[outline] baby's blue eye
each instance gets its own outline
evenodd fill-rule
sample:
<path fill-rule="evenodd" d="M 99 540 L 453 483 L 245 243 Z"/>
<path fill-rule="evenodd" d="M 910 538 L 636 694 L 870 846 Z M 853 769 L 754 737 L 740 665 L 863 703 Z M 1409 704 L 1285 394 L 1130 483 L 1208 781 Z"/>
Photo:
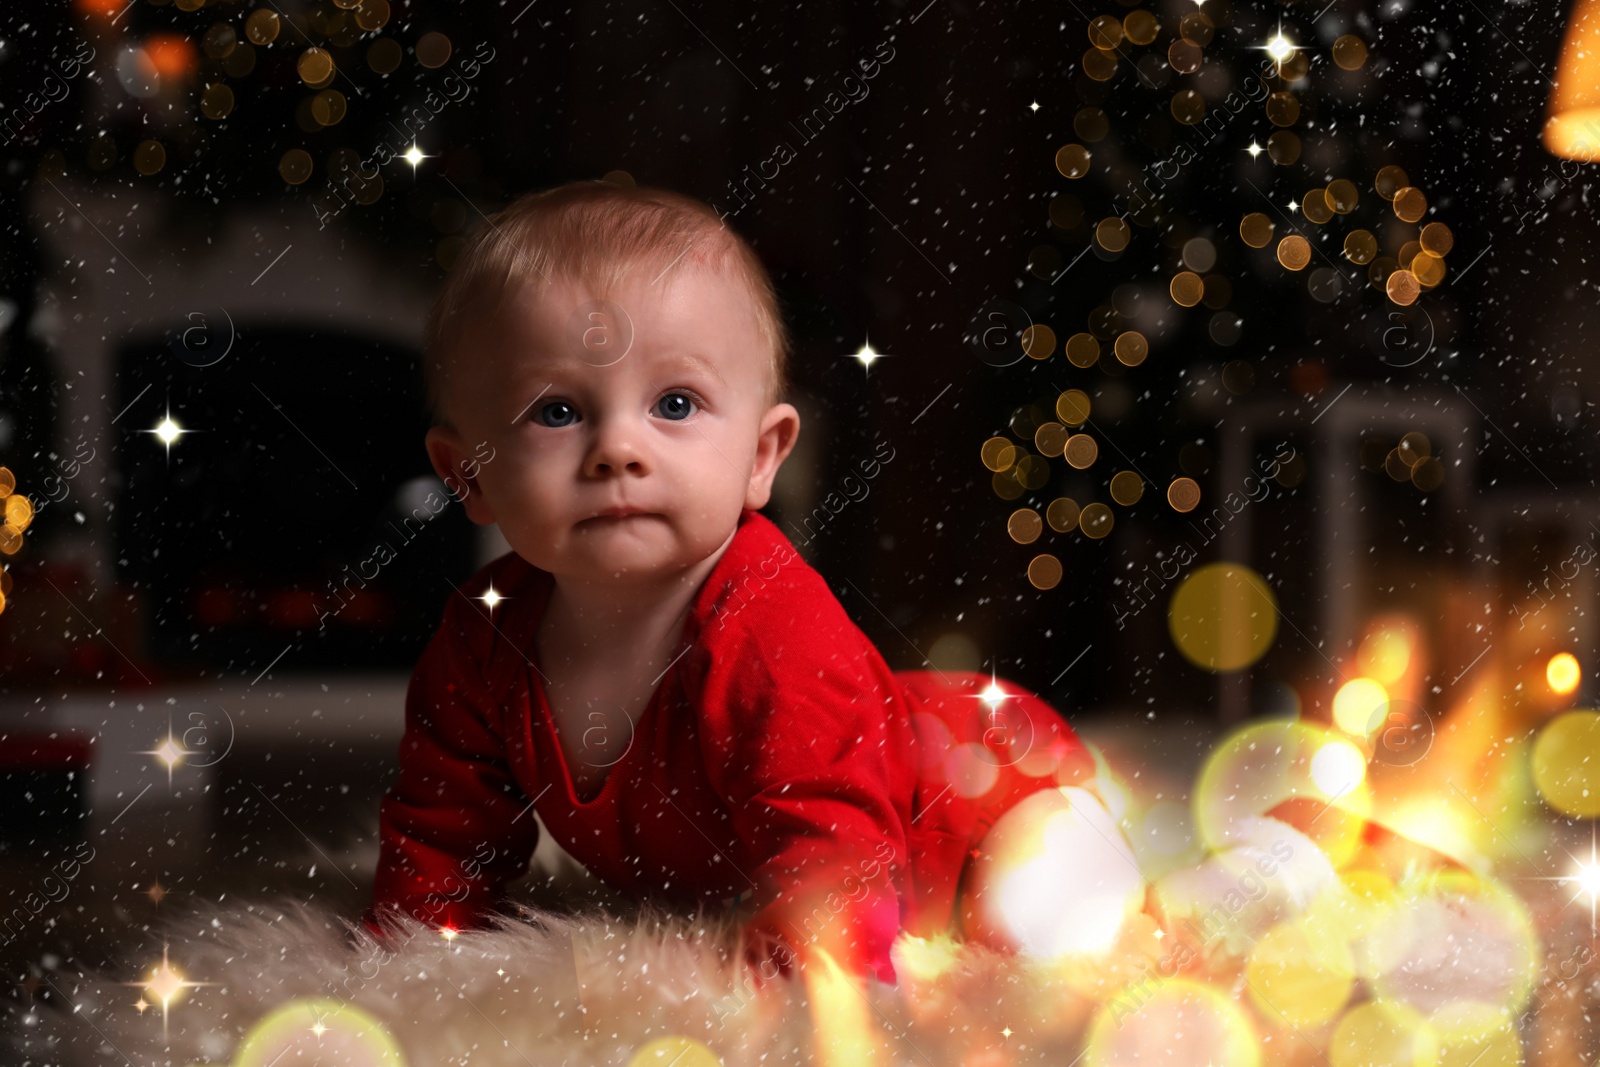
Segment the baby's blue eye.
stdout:
<path fill-rule="evenodd" d="M 566 403 L 561 401 L 553 401 L 540 408 L 535 417 L 540 424 L 551 427 L 561 427 L 569 425 L 576 420 L 577 415 L 576 410 Z"/>
<path fill-rule="evenodd" d="M 691 398 L 682 393 L 670 393 L 662 398 L 657 405 L 663 416 L 670 420 L 680 421 L 689 417 L 695 405 Z"/>

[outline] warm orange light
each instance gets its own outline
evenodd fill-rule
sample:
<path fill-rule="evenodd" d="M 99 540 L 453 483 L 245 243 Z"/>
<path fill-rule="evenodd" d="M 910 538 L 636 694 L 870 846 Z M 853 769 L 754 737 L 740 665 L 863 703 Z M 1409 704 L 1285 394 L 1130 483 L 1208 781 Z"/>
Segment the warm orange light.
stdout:
<path fill-rule="evenodd" d="M 1576 658 L 1571 653 L 1563 652 L 1552 657 L 1546 667 L 1546 678 L 1552 690 L 1558 694 L 1565 695 L 1575 691 L 1581 679 L 1581 669 Z"/>
<path fill-rule="evenodd" d="M 1358 677 L 1347 682 L 1336 692 L 1333 702 L 1333 715 L 1335 724 L 1346 733 L 1358 737 L 1367 737 L 1387 719 L 1389 695 L 1382 684 L 1370 677 Z"/>
<path fill-rule="evenodd" d="M 169 33 L 155 33 L 146 38 L 143 44 L 143 51 L 158 74 L 163 78 L 181 78 L 189 76 L 197 69 L 197 55 L 193 43 L 184 35 Z"/>
<path fill-rule="evenodd" d="M 1553 154 L 1584 162 L 1600 162 L 1600 0 L 1574 0 L 1549 103 L 1549 112 L 1543 135 L 1544 146 Z"/>
<path fill-rule="evenodd" d="M 79 13 L 106 18 L 110 18 L 114 16 L 122 9 L 127 6 L 124 0 L 75 0 L 75 6 Z"/>

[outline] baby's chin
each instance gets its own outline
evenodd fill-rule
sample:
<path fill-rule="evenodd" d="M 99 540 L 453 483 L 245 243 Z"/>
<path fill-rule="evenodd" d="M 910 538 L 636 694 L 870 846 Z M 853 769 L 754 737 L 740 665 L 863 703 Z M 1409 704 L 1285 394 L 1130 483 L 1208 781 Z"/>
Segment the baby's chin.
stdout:
<path fill-rule="evenodd" d="M 661 516 L 635 516 L 618 519 L 590 520 L 569 529 L 557 545 L 546 544 L 534 553 L 518 552 L 525 560 L 561 579 L 620 585 L 633 584 L 646 585 L 680 574 L 705 560 L 726 542 L 731 529 L 718 535 L 701 532 L 687 536 Z"/>

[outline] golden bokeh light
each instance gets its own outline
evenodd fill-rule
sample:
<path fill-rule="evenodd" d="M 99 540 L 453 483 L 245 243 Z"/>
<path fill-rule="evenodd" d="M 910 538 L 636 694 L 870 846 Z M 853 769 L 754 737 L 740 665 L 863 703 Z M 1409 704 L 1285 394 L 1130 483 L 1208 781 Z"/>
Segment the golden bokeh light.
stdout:
<path fill-rule="evenodd" d="M 26 530 L 31 523 L 34 515 L 34 508 L 30 499 L 25 495 L 18 493 L 12 493 L 5 496 L 3 510 L 5 523 L 13 526 L 20 530 Z"/>
<path fill-rule="evenodd" d="M 1408 306 L 1415 303 L 1421 292 L 1421 286 L 1416 276 L 1409 270 L 1396 270 L 1389 274 L 1385 282 L 1385 291 L 1392 302 L 1401 306 Z"/>
<path fill-rule="evenodd" d="M 1565 815 L 1588 819 L 1600 817 L 1600 713 L 1584 710 L 1568 712 L 1551 721 L 1539 732 L 1532 749 L 1530 764 L 1534 784 L 1541 798 L 1553 809 Z"/>
<path fill-rule="evenodd" d="M 1383 199 L 1393 201 L 1400 190 L 1410 186 L 1409 177 L 1403 169 L 1394 165 L 1388 165 L 1380 168 L 1375 177 L 1374 189 Z"/>
<path fill-rule="evenodd" d="M 1118 361 L 1127 366 L 1139 366 L 1147 357 L 1149 348 L 1147 340 L 1143 334 L 1137 331 L 1127 331 L 1118 335 L 1114 343 L 1114 352 Z"/>
<path fill-rule="evenodd" d="M 1251 247 L 1264 248 L 1272 239 L 1275 228 L 1273 221 L 1264 213 L 1255 212 L 1245 215 L 1240 223 L 1239 230 L 1242 240 Z"/>
<path fill-rule="evenodd" d="M 1413 186 L 1408 186 L 1396 191 L 1392 204 L 1395 215 L 1404 222 L 1415 223 L 1421 220 L 1427 212 L 1427 199 L 1422 190 Z"/>
<path fill-rule="evenodd" d="M 1439 222 L 1432 222 L 1423 227 L 1419 236 L 1419 242 L 1424 250 L 1434 255 L 1442 257 L 1448 254 L 1453 247 L 1454 240 L 1453 233 L 1446 224 Z"/>
<path fill-rule="evenodd" d="M 1108 506 L 1099 502 L 1092 502 L 1082 508 L 1079 517 L 1079 528 L 1086 537 L 1098 540 L 1108 536 L 1114 526 L 1114 515 Z"/>
<path fill-rule="evenodd" d="M 1204 97 L 1198 91 L 1191 89 L 1183 89 L 1174 94 L 1168 107 L 1175 121 L 1185 125 L 1193 125 L 1198 123 L 1204 118 L 1207 109 Z"/>
<path fill-rule="evenodd" d="M 1052 501 L 1046 508 L 1046 520 L 1053 531 L 1060 533 L 1070 532 L 1077 527 L 1080 515 L 1080 509 L 1076 501 L 1068 497 L 1061 497 Z"/>
<path fill-rule="evenodd" d="M 1330 221 L 1334 213 L 1325 189 L 1321 188 L 1315 188 L 1307 191 L 1301 199 L 1300 209 L 1304 217 L 1309 221 L 1318 225 L 1324 224 Z"/>
<path fill-rule="evenodd" d="M 1382 1001 L 1368 1001 L 1351 1010 L 1340 1019 L 1327 1052 L 1331 1067 L 1436 1067 L 1438 1060 L 1438 1039 L 1419 1014 L 1401 1004 Z"/>
<path fill-rule="evenodd" d="M 266 45 L 272 43 L 277 37 L 281 28 L 281 20 L 277 11 L 263 8 L 252 11 L 245 21 L 245 35 L 254 45 Z"/>
<path fill-rule="evenodd" d="M 1081 332 L 1069 337 L 1064 347 L 1068 361 L 1080 368 L 1092 367 L 1098 360 L 1100 355 L 1100 343 L 1091 333 Z"/>
<path fill-rule="evenodd" d="M 1108 50 L 1116 49 L 1123 41 L 1124 29 L 1122 21 L 1111 15 L 1102 14 L 1091 20 L 1088 26 L 1088 39 L 1093 48 Z"/>
<path fill-rule="evenodd" d="M 1547 117 L 1543 132 L 1543 143 L 1548 151 L 1558 156 L 1582 162 L 1600 162 L 1600 7 L 1592 0 L 1579 0 L 1571 6 L 1556 73 L 1549 96 Z"/>
<path fill-rule="evenodd" d="M 1031 508 L 1019 508 L 1010 515 L 1007 525 L 1007 531 L 1012 540 L 1019 544 L 1029 544 L 1038 539 L 1043 529 L 1043 522 L 1037 512 Z"/>
<path fill-rule="evenodd" d="M 1292 234 L 1282 238 L 1277 247 L 1277 258 L 1281 265 L 1292 271 L 1301 271 L 1309 264 L 1312 252 L 1309 242 L 1303 237 L 1297 234 Z"/>
<path fill-rule="evenodd" d="M 1090 48 L 1083 53 L 1081 64 L 1083 72 L 1086 76 L 1095 81 L 1109 81 L 1116 73 L 1118 61 L 1117 53 L 1109 50 Z"/>
<path fill-rule="evenodd" d="M 1267 153 L 1273 163 L 1280 166 L 1289 166 L 1300 160 L 1302 145 L 1297 135 L 1288 130 L 1279 130 L 1268 136 Z"/>
<path fill-rule="evenodd" d="M 307 86 L 313 88 L 322 88 L 332 79 L 335 69 L 334 61 L 330 53 L 324 49 L 314 46 L 307 49 L 299 56 L 296 66 L 298 75 Z"/>
<path fill-rule="evenodd" d="M 1377 627 L 1364 638 L 1357 652 L 1357 663 L 1364 675 L 1383 687 L 1395 686 L 1405 675 L 1410 666 L 1416 638 L 1410 630 L 1397 624 Z"/>
<path fill-rule="evenodd" d="M 1144 481 L 1136 472 L 1124 470 L 1119 472 L 1112 477 L 1110 484 L 1110 494 L 1115 502 L 1123 506 L 1130 506 L 1138 502 L 1144 491 Z"/>
<path fill-rule="evenodd" d="M 1159 23 L 1155 15 L 1148 10 L 1140 9 L 1130 12 L 1123 20 L 1123 30 L 1126 37 L 1132 44 L 1144 46 L 1154 43 L 1159 33 Z"/>
<path fill-rule="evenodd" d="M 402 1067 L 406 1062 L 395 1038 L 377 1018 L 345 1000 L 330 998 L 298 998 L 278 1007 L 257 1020 L 241 1038 L 233 1059 L 233 1067 L 286 1067 L 291 1063 L 363 1064 L 369 1067 Z M 703 1062 L 685 1059 L 678 1062 L 703 1067 Z"/>
<path fill-rule="evenodd" d="M 1418 431 L 1411 431 L 1402 437 L 1397 447 L 1400 459 L 1408 465 L 1413 465 L 1431 455 L 1431 442 L 1426 435 Z"/>
<path fill-rule="evenodd" d="M 1185 476 L 1174 479 L 1169 485 L 1167 492 L 1168 503 L 1176 512 L 1185 513 L 1192 511 L 1201 501 L 1201 491 L 1198 484 L 1194 479 Z"/>
<path fill-rule="evenodd" d="M 23 532 L 12 524 L 0 524 L 0 554 L 9 555 L 15 555 L 21 548 L 23 544 Z"/>
<path fill-rule="evenodd" d="M 435 31 L 430 31 L 419 38 L 414 48 L 415 55 L 420 65 L 430 69 L 437 69 L 449 61 L 453 49 L 452 42 L 445 34 Z"/>
<path fill-rule="evenodd" d="M 287 184 L 294 185 L 302 184 L 310 178 L 313 170 L 313 159 L 305 149 L 296 148 L 286 151 L 280 159 L 278 167 L 280 175 Z"/>
<path fill-rule="evenodd" d="M 1091 401 L 1086 393 L 1077 389 L 1070 389 L 1061 393 L 1057 400 L 1055 408 L 1057 416 L 1065 425 L 1074 426 L 1082 425 L 1091 415 Z"/>
<path fill-rule="evenodd" d="M 1100 107 L 1089 106 L 1081 109 L 1074 115 L 1074 130 L 1081 139 L 1090 142 L 1096 142 L 1105 138 L 1109 132 L 1109 118 Z"/>
<path fill-rule="evenodd" d="M 1114 998 L 1099 1009 L 1089 1030 L 1085 1060 L 1088 1067 L 1141 1067 L 1156 1063 L 1215 1064 L 1230 1067 L 1260 1067 L 1263 1058 L 1251 1024 L 1243 1009 L 1222 992 L 1185 977 L 1158 982 L 1147 996 L 1132 1000 Z"/>
<path fill-rule="evenodd" d="M 1366 44 L 1358 37 L 1348 34 L 1340 37 L 1335 41 L 1332 50 L 1332 56 L 1336 65 L 1344 70 L 1351 71 L 1359 69 L 1365 64 L 1368 52 Z"/>
<path fill-rule="evenodd" d="M 1030 584 L 1041 590 L 1053 589 L 1060 581 L 1063 573 L 1062 565 L 1057 557 L 1047 552 L 1034 557 L 1030 562 L 1027 569 L 1027 576 Z"/>
<path fill-rule="evenodd" d="M 1546 680 L 1553 692 L 1566 696 L 1576 690 L 1581 680 L 1582 673 L 1578 660 L 1570 652 L 1561 652 L 1552 657 L 1546 664 Z"/>
<path fill-rule="evenodd" d="M 1094 464 L 1098 457 L 1098 445 L 1094 438 L 1088 434 L 1079 433 L 1070 437 L 1065 444 L 1063 454 L 1068 464 L 1075 469 L 1086 469 Z"/>
<path fill-rule="evenodd" d="M 1204 289 L 1203 281 L 1199 275 L 1191 271 L 1181 271 L 1172 278 L 1169 287 L 1170 294 L 1175 303 L 1185 307 L 1192 307 L 1199 303 L 1203 295 Z"/>
<path fill-rule="evenodd" d="M 1285 127 L 1293 125 L 1300 117 L 1300 105 L 1298 100 L 1292 93 L 1285 91 L 1278 91 L 1270 94 L 1267 99 L 1265 109 L 1269 120 L 1276 126 Z"/>
<path fill-rule="evenodd" d="M 1172 596 L 1168 614 L 1169 631 L 1176 646 L 1189 662 L 1210 671 L 1232 671 L 1248 666 L 1263 656 L 1276 637 L 1278 616 L 1275 597 L 1266 582 L 1248 566 L 1225 562 L 1202 566 L 1184 579 Z"/>
<path fill-rule="evenodd" d="M 1204 50 L 1192 43 L 1181 39 L 1173 42 L 1168 49 L 1168 64 L 1179 74 L 1191 74 L 1197 72 L 1204 63 Z"/>
<path fill-rule="evenodd" d="M 1285 1019 L 1297 1027 L 1314 1027 L 1333 1019 L 1344 1007 L 1355 988 L 1355 961 L 1347 940 L 1337 931 L 1309 921 L 1289 921 L 1274 926 L 1252 946 L 1246 968 L 1247 987 L 1251 998 L 1266 1019 Z"/>
<path fill-rule="evenodd" d="M 200 95 L 200 111 L 207 119 L 218 120 L 224 118 L 232 111 L 235 101 L 232 89 L 225 83 L 218 82 L 207 85 Z"/>
<path fill-rule="evenodd" d="M 1070 432 L 1061 422 L 1045 422 L 1035 431 L 1034 444 L 1041 455 L 1048 457 L 1060 457 Z"/>
<path fill-rule="evenodd" d="M 1364 229 L 1357 229 L 1346 235 L 1343 248 L 1345 256 L 1352 262 L 1358 265 L 1368 264 L 1375 257 L 1377 250 L 1377 240 L 1371 232 Z"/>
<path fill-rule="evenodd" d="M 1344 215 L 1352 213 L 1359 204 L 1359 192 L 1355 184 L 1347 179 L 1336 179 L 1327 185 L 1326 194 L 1328 204 L 1334 213 Z"/>
<path fill-rule="evenodd" d="M 1056 333 L 1046 324 L 1032 324 L 1021 333 L 1021 344 L 1025 353 L 1034 360 L 1042 360 L 1047 358 L 1054 352 L 1057 341 Z"/>
<path fill-rule="evenodd" d="M 0 466 L 0 500 L 10 495 L 15 488 L 16 482 L 14 474 L 6 467 Z"/>
<path fill-rule="evenodd" d="M 1088 174 L 1091 160 L 1091 152 L 1081 144 L 1069 143 L 1058 150 L 1055 156 L 1055 164 L 1059 172 L 1068 179 L 1079 179 Z"/>
<path fill-rule="evenodd" d="M 1410 260 L 1409 269 L 1423 288 L 1434 288 L 1443 282 L 1446 272 L 1446 267 L 1444 259 L 1426 251 L 1420 251 Z"/>
<path fill-rule="evenodd" d="M 136 147 L 133 158 L 134 167 L 141 175 L 152 176 L 158 173 L 164 168 L 166 161 L 166 149 L 160 142 L 153 139 L 145 139 Z"/>
<path fill-rule="evenodd" d="M 1348 681 L 1336 691 L 1333 701 L 1333 715 L 1335 724 L 1347 734 L 1365 738 L 1381 725 L 1387 717 L 1390 697 L 1384 685 L 1374 678 L 1358 677 Z"/>
<path fill-rule="evenodd" d="M 1002 472 L 1013 466 L 1019 453 L 1018 447 L 1003 436 L 995 436 L 985 441 L 981 448 L 982 463 L 990 470 L 996 472 Z"/>
<path fill-rule="evenodd" d="M 1126 221 L 1119 217 L 1107 217 L 1097 224 L 1095 235 L 1096 242 L 1105 250 L 1111 252 L 1121 252 L 1126 248 L 1131 238 L 1131 231 Z"/>

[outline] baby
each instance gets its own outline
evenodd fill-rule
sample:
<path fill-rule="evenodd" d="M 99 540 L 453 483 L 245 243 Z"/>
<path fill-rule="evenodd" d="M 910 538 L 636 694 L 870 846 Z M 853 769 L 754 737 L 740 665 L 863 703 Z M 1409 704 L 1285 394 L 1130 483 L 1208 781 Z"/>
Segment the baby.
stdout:
<path fill-rule="evenodd" d="M 801 429 L 797 409 L 782 400 L 789 343 L 771 282 L 753 250 L 701 202 L 659 190 L 583 181 L 519 199 L 478 232 L 457 263 L 428 320 L 425 369 L 434 424 L 425 441 L 433 465 L 476 524 L 497 523 L 513 550 L 473 575 L 452 598 L 410 681 L 398 780 L 381 805 L 381 853 L 370 925 L 391 908 L 444 928 L 483 925 L 507 882 L 525 873 L 541 822 L 596 877 L 627 894 L 676 905 L 739 907 L 750 962 L 769 978 L 817 946 L 855 972 L 896 981 L 888 948 L 902 929 L 925 937 L 955 928 L 962 877 L 990 825 L 1018 799 L 1092 774 L 1082 745 L 1057 713 L 1037 697 L 986 674 L 892 670 L 778 528 L 759 513 Z"/>

